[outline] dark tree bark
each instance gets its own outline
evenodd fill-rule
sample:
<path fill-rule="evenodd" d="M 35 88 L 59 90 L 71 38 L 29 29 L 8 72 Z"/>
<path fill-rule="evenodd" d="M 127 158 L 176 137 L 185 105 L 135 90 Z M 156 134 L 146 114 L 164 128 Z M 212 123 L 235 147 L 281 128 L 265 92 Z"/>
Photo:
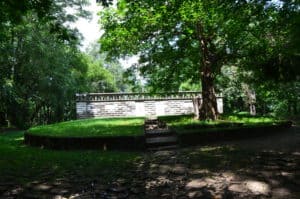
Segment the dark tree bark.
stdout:
<path fill-rule="evenodd" d="M 6 117 L 4 112 L 0 112 L 0 127 L 3 126 L 7 126 L 7 124 Z"/>
<path fill-rule="evenodd" d="M 296 101 L 293 102 L 294 115 L 298 115 L 298 102 Z"/>
<path fill-rule="evenodd" d="M 196 25 L 197 32 L 197 36 L 201 50 L 201 59 L 200 64 L 201 66 L 199 68 L 202 87 L 202 101 L 201 105 L 199 109 L 199 118 L 197 119 L 204 120 L 216 120 L 218 117 L 217 103 L 216 96 L 214 88 L 214 76 L 212 71 L 212 67 L 214 63 L 215 60 L 212 52 L 210 52 L 209 47 L 210 44 L 207 37 L 205 35 L 201 22 L 198 22 Z"/>

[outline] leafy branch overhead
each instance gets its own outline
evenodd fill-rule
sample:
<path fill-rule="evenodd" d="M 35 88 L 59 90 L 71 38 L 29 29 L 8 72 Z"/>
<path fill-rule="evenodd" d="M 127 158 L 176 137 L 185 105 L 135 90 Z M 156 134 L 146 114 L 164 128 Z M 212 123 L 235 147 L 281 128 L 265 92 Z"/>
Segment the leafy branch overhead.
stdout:
<path fill-rule="evenodd" d="M 289 36 L 294 30 L 290 27 L 296 27 L 292 19 L 299 15 L 292 3 L 283 3 L 282 7 L 269 1 L 237 1 L 229 0 L 196 1 L 188 0 L 182 1 L 176 0 L 154 1 L 147 0 L 143 1 L 135 0 L 119 0 L 116 8 L 110 7 L 101 13 L 101 18 L 100 22 L 105 32 L 100 40 L 102 50 L 107 51 L 109 57 L 117 58 L 135 55 L 139 55 L 140 59 L 138 69 L 148 81 L 148 85 L 154 90 L 177 90 L 183 82 L 191 81 L 201 85 L 204 101 L 200 107 L 204 119 L 213 119 L 217 117 L 215 106 L 215 81 L 220 77 L 221 68 L 225 65 L 235 65 L 245 70 L 255 71 L 256 76 L 269 77 L 268 73 L 275 74 L 272 80 L 283 79 L 281 80 L 295 79 L 300 70 L 296 67 L 299 54 L 295 53 L 300 48 L 295 48 L 293 52 L 285 52 L 284 47 L 296 39 Z M 268 67 L 273 64 L 277 67 Z"/>

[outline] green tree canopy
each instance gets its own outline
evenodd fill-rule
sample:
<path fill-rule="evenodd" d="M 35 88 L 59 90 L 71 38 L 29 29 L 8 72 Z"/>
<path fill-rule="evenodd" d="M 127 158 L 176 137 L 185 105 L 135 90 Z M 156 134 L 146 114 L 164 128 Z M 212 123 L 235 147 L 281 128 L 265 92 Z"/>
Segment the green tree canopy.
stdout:
<path fill-rule="evenodd" d="M 280 16 L 280 9 L 270 1 L 240 1 L 226 0 L 198 1 L 187 0 L 183 1 L 175 0 L 153 1 L 147 0 L 143 1 L 135 0 L 130 1 L 120 0 L 116 9 L 111 7 L 102 13 L 101 23 L 105 32 L 100 40 L 103 50 L 107 51 L 110 57 L 117 57 L 128 56 L 136 54 L 140 55 L 140 70 L 148 79 L 153 88 L 160 88 L 176 90 L 183 81 L 201 82 L 203 103 L 200 108 L 200 119 L 216 119 L 217 113 L 214 83 L 216 78 L 220 73 L 222 65 L 233 64 L 258 71 L 266 70 L 266 64 L 271 58 L 266 51 L 275 52 L 281 44 L 275 45 L 269 35 L 275 35 L 271 32 L 277 27 Z M 285 32 L 274 36 L 275 43 L 284 36 Z M 292 12 L 291 8 L 286 11 Z M 286 66 L 287 71 L 291 68 Z"/>
<path fill-rule="evenodd" d="M 0 10 L 2 19 L 0 23 L 0 97 L 0 119 L 3 120 L 3 115 L 15 125 L 22 128 L 26 128 L 35 123 L 48 123 L 74 118 L 74 94 L 85 90 L 87 66 L 85 62 L 83 62 L 81 54 L 78 49 L 78 33 L 74 30 L 64 25 L 66 22 L 75 20 L 78 16 L 86 16 L 86 12 L 81 7 L 87 1 L 75 0 L 70 1 L 58 0 L 51 1 L 2 1 Z M 69 16 L 65 9 L 68 6 L 72 6 L 76 12 Z M 17 14 L 11 13 L 14 8 Z"/>

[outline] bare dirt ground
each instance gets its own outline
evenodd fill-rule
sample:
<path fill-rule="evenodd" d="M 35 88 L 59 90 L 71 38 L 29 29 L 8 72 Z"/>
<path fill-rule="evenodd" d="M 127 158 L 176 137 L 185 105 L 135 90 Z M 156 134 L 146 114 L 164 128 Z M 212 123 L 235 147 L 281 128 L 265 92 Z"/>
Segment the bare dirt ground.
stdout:
<path fill-rule="evenodd" d="M 234 198 L 280 198 L 284 199 L 289 198 L 300 198 L 300 130 L 299 126 L 295 126 L 278 134 L 266 137 L 226 142 L 205 146 L 193 147 L 177 150 L 179 151 L 164 151 L 146 155 L 137 176 L 133 182 L 137 181 L 140 186 L 140 190 L 144 190 L 144 198 L 221 198 L 225 199 Z"/>
<path fill-rule="evenodd" d="M 243 149 L 253 150 L 258 151 L 267 151 L 288 152 L 300 152 L 300 126 L 294 126 L 291 128 L 286 130 L 279 134 L 275 134 L 275 135 L 247 140 L 243 140 L 235 141 L 224 143 L 230 145 L 239 147 Z"/>
<path fill-rule="evenodd" d="M 202 146 L 186 148 L 175 151 L 162 151 L 145 155 L 145 158 L 140 163 L 135 176 L 131 181 L 131 187 L 135 187 L 136 195 L 130 195 L 130 197 L 137 198 L 218 198 L 226 199 L 235 198 L 272 198 L 293 199 L 300 198 L 300 126 L 296 126 L 271 136 L 213 144 L 208 146 Z"/>
<path fill-rule="evenodd" d="M 142 159 L 136 163 L 136 169 L 125 178 L 121 178 L 111 183 L 107 191 L 103 191 L 101 197 L 106 198 L 145 198 L 153 199 L 157 198 L 184 199 L 192 198 L 209 199 L 224 199 L 245 198 L 262 199 L 266 198 L 279 199 L 296 199 L 300 198 L 300 134 L 299 127 L 293 127 L 273 136 L 219 143 L 207 146 L 202 146 L 185 148 L 172 151 L 160 151 L 152 153 L 146 153 Z"/>

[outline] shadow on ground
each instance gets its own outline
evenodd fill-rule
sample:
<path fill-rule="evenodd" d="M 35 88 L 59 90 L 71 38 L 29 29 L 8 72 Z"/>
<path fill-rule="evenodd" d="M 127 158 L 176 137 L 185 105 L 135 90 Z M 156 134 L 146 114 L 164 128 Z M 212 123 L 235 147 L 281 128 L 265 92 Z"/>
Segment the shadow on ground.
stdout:
<path fill-rule="evenodd" d="M 93 177 L 89 177 L 77 175 L 75 169 L 58 178 L 53 178 L 50 170 L 42 175 L 37 180 L 33 180 L 23 185 L 17 185 L 13 182 L 13 178 L 9 181 L 0 180 L 0 198 L 98 198 L 142 198 L 146 199 L 167 198 L 177 198 L 181 199 L 194 198 L 228 199 L 235 198 L 272 198 L 293 199 L 300 198 L 300 134 L 299 127 L 295 127 L 279 135 L 256 139 L 221 143 L 209 146 L 185 148 L 174 151 L 162 151 L 145 153 L 142 158 L 132 162 L 132 168 L 127 170 L 119 171 L 112 173 L 99 170 Z M 102 180 L 108 176 L 111 175 L 110 180 Z"/>

